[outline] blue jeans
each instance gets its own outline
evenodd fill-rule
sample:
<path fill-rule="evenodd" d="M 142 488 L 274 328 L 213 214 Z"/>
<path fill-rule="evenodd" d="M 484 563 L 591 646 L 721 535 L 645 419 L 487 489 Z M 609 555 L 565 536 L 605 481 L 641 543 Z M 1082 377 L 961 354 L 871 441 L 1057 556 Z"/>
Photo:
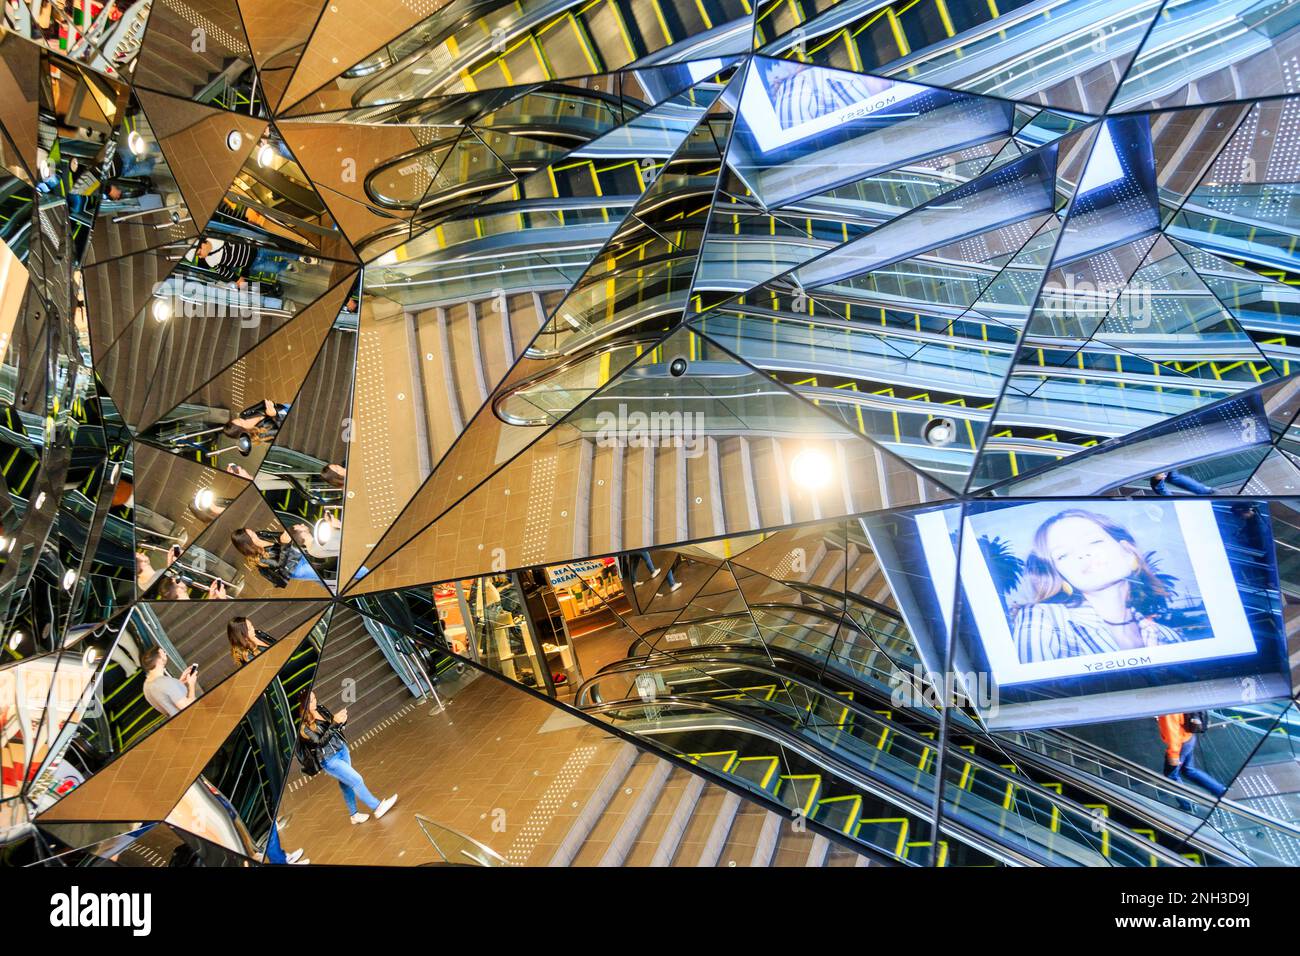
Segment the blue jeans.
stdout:
<path fill-rule="evenodd" d="M 358 813 L 357 798 L 373 811 L 378 808 L 379 802 L 367 788 L 363 778 L 351 765 L 349 750 L 345 748 L 327 758 L 323 763 L 323 770 L 338 781 L 349 811 L 349 816 Z"/>
<path fill-rule="evenodd" d="M 266 863 L 281 865 L 287 864 L 287 858 L 281 846 L 278 835 L 278 828 L 273 820 L 266 849 L 265 857 Z"/>
<path fill-rule="evenodd" d="M 143 178 L 151 175 L 155 166 L 155 157 L 148 155 L 138 158 L 127 149 L 119 149 L 117 154 L 120 162 L 119 178 Z"/>
<path fill-rule="evenodd" d="M 290 580 L 300 580 L 317 581 L 318 577 L 305 554 L 300 554 L 298 560 L 290 574 Z"/>
<path fill-rule="evenodd" d="M 35 186 L 36 190 L 43 194 L 49 194 L 55 191 L 56 187 L 59 187 L 62 179 L 62 174 L 57 166 L 49 176 L 44 179 L 37 182 Z"/>
<path fill-rule="evenodd" d="M 1222 797 L 1228 791 L 1225 786 L 1207 773 L 1195 766 L 1194 757 L 1196 740 L 1194 737 L 1181 747 L 1179 764 L 1166 770 L 1166 775 L 1172 779 L 1196 785 L 1209 792 L 1217 798 Z"/>
<path fill-rule="evenodd" d="M 292 260 L 277 251 L 259 248 L 248 268 L 249 274 L 272 274 L 277 276 L 287 268 Z"/>
<path fill-rule="evenodd" d="M 1208 495 L 1213 494 L 1213 489 L 1191 477 L 1176 470 L 1171 470 L 1166 474 L 1166 478 L 1159 481 L 1153 481 L 1151 487 L 1156 494 L 1164 496 L 1172 496 L 1169 485 L 1197 495 Z"/>
<path fill-rule="evenodd" d="M 652 558 L 648 550 L 643 549 L 632 553 L 630 561 L 630 570 L 633 580 L 633 584 L 635 584 L 636 569 L 638 560 L 644 564 L 652 576 L 657 572 Z M 666 579 L 670 587 L 675 586 L 676 581 L 671 567 L 667 572 Z"/>

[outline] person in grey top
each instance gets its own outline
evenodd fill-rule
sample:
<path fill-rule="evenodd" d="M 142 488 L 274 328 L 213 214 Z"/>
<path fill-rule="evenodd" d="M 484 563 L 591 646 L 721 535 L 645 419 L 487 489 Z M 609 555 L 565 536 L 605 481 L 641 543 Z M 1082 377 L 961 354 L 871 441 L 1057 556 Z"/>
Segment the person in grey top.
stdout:
<path fill-rule="evenodd" d="M 162 647 L 154 646 L 144 652 L 140 659 L 146 675 L 143 690 L 144 697 L 153 708 L 166 716 L 174 716 L 195 701 L 197 667 L 188 668 L 179 680 L 166 674 L 167 656 Z"/>

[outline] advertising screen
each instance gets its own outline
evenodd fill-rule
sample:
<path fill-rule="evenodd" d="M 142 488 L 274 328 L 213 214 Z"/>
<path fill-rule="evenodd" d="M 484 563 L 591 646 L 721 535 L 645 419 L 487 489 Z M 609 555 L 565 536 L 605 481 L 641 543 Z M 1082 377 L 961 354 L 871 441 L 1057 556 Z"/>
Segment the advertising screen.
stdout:
<path fill-rule="evenodd" d="M 754 62 L 754 74 L 746 85 L 740 106 L 744 121 L 761 151 L 768 152 L 877 113 L 927 91 L 924 87 L 892 80 L 831 70 L 792 61 L 758 58 Z"/>
<path fill-rule="evenodd" d="M 1279 587 L 1267 503 L 1248 500 L 1219 501 L 1190 498 L 1123 500 L 983 502 L 917 514 L 907 560 L 923 568 L 935 593 L 959 594 L 958 602 L 931 600 L 943 619 L 943 633 L 954 633 L 952 671 L 986 679 L 997 695 L 980 706 L 990 727 L 1020 729 L 1153 715 L 1287 697 L 1290 690 Z M 932 670 L 940 666 L 933 651 L 926 659 Z"/>

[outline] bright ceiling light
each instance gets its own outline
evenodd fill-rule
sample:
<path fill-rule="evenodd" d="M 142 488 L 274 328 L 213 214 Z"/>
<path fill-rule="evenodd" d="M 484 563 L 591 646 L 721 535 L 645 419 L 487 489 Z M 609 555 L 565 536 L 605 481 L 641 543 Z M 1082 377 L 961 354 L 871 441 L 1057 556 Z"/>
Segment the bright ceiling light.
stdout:
<path fill-rule="evenodd" d="M 147 149 L 147 145 L 143 136 L 136 130 L 132 130 L 127 137 L 127 144 L 128 148 L 133 155 L 137 157 L 143 156 Z"/>
<path fill-rule="evenodd" d="M 165 299 L 156 298 L 151 307 L 151 313 L 154 320 L 159 323 L 164 323 L 172 317 L 173 312 L 171 303 Z"/>
<path fill-rule="evenodd" d="M 264 168 L 269 167 L 273 161 L 275 156 L 275 150 L 269 143 L 265 143 L 258 149 L 257 159 L 258 165 Z"/>
<path fill-rule="evenodd" d="M 194 509 L 200 512 L 205 512 L 211 509 L 215 500 L 215 496 L 214 491 L 210 488 L 204 488 L 197 492 L 194 499 Z"/>
<path fill-rule="evenodd" d="M 66 590 L 71 590 L 76 581 L 77 577 L 75 570 L 71 569 L 67 569 L 62 578 L 62 587 Z"/>
<path fill-rule="evenodd" d="M 330 541 L 333 535 L 333 528 L 330 522 L 326 518 L 322 518 L 314 525 L 314 536 L 317 543 L 321 546 L 327 545 Z"/>
<path fill-rule="evenodd" d="M 243 139 L 242 134 L 238 129 L 229 131 L 226 141 L 227 148 L 235 152 L 241 148 Z"/>
<path fill-rule="evenodd" d="M 46 493 L 42 491 L 36 497 L 34 503 L 34 507 L 37 511 L 42 507 L 46 499 Z"/>
<path fill-rule="evenodd" d="M 827 486 L 832 478 L 832 466 L 828 457 L 821 451 L 811 448 L 806 448 L 795 455 L 790 466 L 791 478 L 798 487 L 811 491 L 817 491 Z"/>
<path fill-rule="evenodd" d="M 23 631 L 14 631 L 9 641 L 9 647 L 12 649 L 16 649 L 26 637 Z"/>

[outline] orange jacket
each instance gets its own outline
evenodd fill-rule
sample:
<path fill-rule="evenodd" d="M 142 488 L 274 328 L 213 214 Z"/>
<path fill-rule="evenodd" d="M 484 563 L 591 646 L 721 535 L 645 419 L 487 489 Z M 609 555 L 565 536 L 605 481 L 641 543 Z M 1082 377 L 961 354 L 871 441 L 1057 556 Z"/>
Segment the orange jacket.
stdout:
<path fill-rule="evenodd" d="M 1179 764 L 1183 745 L 1195 735 L 1184 729 L 1183 725 L 1184 715 L 1179 713 L 1156 717 L 1162 739 L 1166 745 L 1166 760 L 1169 765 Z"/>

